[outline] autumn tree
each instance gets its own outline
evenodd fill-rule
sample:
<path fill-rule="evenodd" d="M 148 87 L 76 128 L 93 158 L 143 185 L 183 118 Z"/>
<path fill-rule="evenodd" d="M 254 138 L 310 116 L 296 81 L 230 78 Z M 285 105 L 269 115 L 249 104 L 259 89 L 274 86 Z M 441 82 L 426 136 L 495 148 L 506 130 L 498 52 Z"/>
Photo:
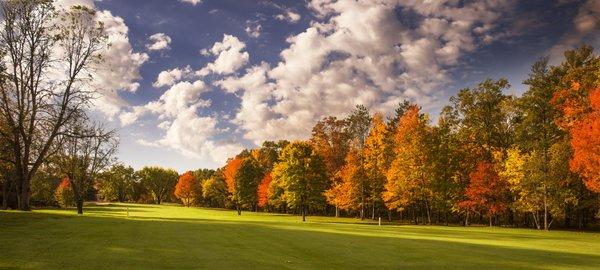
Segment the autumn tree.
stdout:
<path fill-rule="evenodd" d="M 383 203 L 383 194 L 386 178 L 385 174 L 386 174 L 388 167 L 386 163 L 386 137 L 387 127 L 381 114 L 378 113 L 374 115 L 371 125 L 372 127 L 366 140 L 363 150 L 365 175 L 369 186 L 369 200 L 371 204 L 371 218 L 375 220 L 375 208 Z"/>
<path fill-rule="evenodd" d="M 575 122 L 570 133 L 572 138 L 571 145 L 573 149 L 573 157 L 570 162 L 570 168 L 581 176 L 588 189 L 594 192 L 600 193 L 600 87 L 589 92 L 589 98 L 591 106 L 591 111 L 579 120 Z"/>
<path fill-rule="evenodd" d="M 63 178 L 59 185 L 58 186 L 55 192 L 55 199 L 59 205 L 60 207 L 65 208 L 70 207 L 74 205 L 75 201 L 73 193 L 70 182 L 68 178 Z"/>
<path fill-rule="evenodd" d="M 225 167 L 223 172 L 231 198 L 231 199 L 235 204 L 238 215 L 241 215 L 241 209 L 246 206 L 254 209 L 258 201 L 257 192 L 258 187 L 263 175 L 263 171 L 259 164 L 251 155 L 242 153 L 229 161 Z"/>
<path fill-rule="evenodd" d="M 143 167 L 138 173 L 141 180 L 142 185 L 150 192 L 156 204 L 161 204 L 173 191 L 178 180 L 179 174 L 175 170 L 158 167 Z"/>
<path fill-rule="evenodd" d="M 224 179 L 221 174 L 218 172 L 202 183 L 202 193 L 204 200 L 209 206 L 214 207 L 226 207 L 228 203 L 228 194 L 227 185 Z"/>
<path fill-rule="evenodd" d="M 66 131 L 66 126 L 82 110 L 89 107 L 90 101 L 99 94 L 86 84 L 93 77 L 90 67 L 100 59 L 100 53 L 107 43 L 102 24 L 96 21 L 95 12 L 85 7 L 77 6 L 65 11 L 55 9 L 53 1 L 14 0 L 0 2 L 1 16 L 0 39 L 1 65 L 5 67 L 0 73 L 0 115 L 9 128 L 0 134 L 11 143 L 11 163 L 15 165 L 13 178 L 18 198 L 18 208 L 22 210 L 30 210 L 30 181 L 40 167 L 60 146 L 55 140 Z"/>
<path fill-rule="evenodd" d="M 470 183 L 465 193 L 467 198 L 467 199 L 459 203 L 460 207 L 472 212 L 477 211 L 483 212 L 488 218 L 490 227 L 492 226 L 494 217 L 498 214 L 502 213 L 507 210 L 507 185 L 499 176 L 496 169 L 492 163 L 486 162 L 480 162 L 477 166 L 475 171 L 470 174 Z"/>
<path fill-rule="evenodd" d="M 267 172 L 263 177 L 260 182 L 257 193 L 258 197 L 258 206 L 260 207 L 264 207 L 268 206 L 269 198 L 269 190 L 272 180 L 271 172 Z"/>
<path fill-rule="evenodd" d="M 344 165 L 338 173 L 339 181 L 337 182 L 329 189 L 325 193 L 326 198 L 330 201 L 335 202 L 338 207 L 343 210 L 358 210 L 360 215 L 361 205 L 362 201 L 361 200 L 365 195 L 360 193 L 366 191 L 367 180 L 364 174 L 364 170 L 361 169 L 361 159 L 357 150 L 352 150 L 347 154 Z"/>
<path fill-rule="evenodd" d="M 184 206 L 189 206 L 195 203 L 195 202 L 201 195 L 201 187 L 198 181 L 194 176 L 194 175 L 190 170 L 179 177 L 179 179 L 175 187 L 174 195 L 181 200 Z"/>
<path fill-rule="evenodd" d="M 273 181 L 279 181 L 282 185 L 287 203 L 292 207 L 298 207 L 302 214 L 302 218 L 304 222 L 309 207 L 320 207 L 324 205 L 325 201 L 323 194 L 326 188 L 327 180 L 327 175 L 325 169 L 325 163 L 320 155 L 319 156 L 309 142 L 293 142 L 284 148 L 280 155 L 280 162 L 275 165 L 273 172 Z"/>
<path fill-rule="evenodd" d="M 407 110 L 404 116 L 400 119 L 395 138 L 396 143 L 395 154 L 395 158 L 390 167 L 386 175 L 386 179 L 385 190 L 383 194 L 384 199 L 388 208 L 399 211 L 404 211 L 409 204 L 423 204 L 427 214 L 428 222 L 431 222 L 430 208 L 431 192 L 429 188 L 429 184 L 431 179 L 427 150 L 428 144 L 427 139 L 429 131 L 427 116 L 421 114 L 418 106 L 413 106 Z"/>

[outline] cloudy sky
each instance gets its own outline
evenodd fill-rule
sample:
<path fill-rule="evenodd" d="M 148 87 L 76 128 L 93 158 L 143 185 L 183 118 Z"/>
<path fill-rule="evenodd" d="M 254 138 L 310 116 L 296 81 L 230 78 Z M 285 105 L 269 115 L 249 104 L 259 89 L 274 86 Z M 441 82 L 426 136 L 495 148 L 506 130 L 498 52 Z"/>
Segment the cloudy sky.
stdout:
<path fill-rule="evenodd" d="M 95 112 L 120 131 L 119 160 L 136 168 L 146 165 L 159 165 L 180 170 L 221 167 L 226 158 L 266 140 L 307 138 L 314 123 L 325 115 L 343 116 L 357 104 L 363 104 L 373 111 L 390 113 L 402 98 L 416 101 L 435 118 L 440 109 L 457 90 L 487 78 L 507 77 L 513 86 L 509 93 L 519 95 L 524 89 L 522 82 L 533 62 L 548 55 L 554 63 L 560 62 L 562 50 L 587 43 L 600 48 L 600 0 L 536 0 L 524 1 L 502 0 L 473 1 L 323 0 L 253 1 L 247 0 L 59 0 L 63 5 L 88 4 L 99 10 L 98 19 L 104 22 L 111 45 L 104 54 L 108 68 L 96 78 L 105 96 L 94 104 Z"/>

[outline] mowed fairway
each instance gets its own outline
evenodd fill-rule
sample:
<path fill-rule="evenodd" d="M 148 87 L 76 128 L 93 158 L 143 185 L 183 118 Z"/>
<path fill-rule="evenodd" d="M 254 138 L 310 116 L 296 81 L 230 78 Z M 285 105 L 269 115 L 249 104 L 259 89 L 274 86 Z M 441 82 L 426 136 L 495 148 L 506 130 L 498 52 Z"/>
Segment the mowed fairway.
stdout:
<path fill-rule="evenodd" d="M 85 216 L 76 216 L 73 211 L 55 210 L 37 210 L 30 213 L 0 211 L 0 269 L 194 269 L 198 268 L 223 269 L 347 269 L 352 268 L 393 269 L 600 269 L 600 234 L 555 231 L 545 232 L 531 230 L 478 227 L 402 226 L 361 223 L 354 219 L 340 219 L 310 216 L 305 224 L 296 216 L 244 212 L 240 218 L 235 212 L 183 207 L 127 204 L 114 204 L 106 206 L 87 206 Z M 126 217 L 125 206 L 130 208 L 130 216 Z"/>

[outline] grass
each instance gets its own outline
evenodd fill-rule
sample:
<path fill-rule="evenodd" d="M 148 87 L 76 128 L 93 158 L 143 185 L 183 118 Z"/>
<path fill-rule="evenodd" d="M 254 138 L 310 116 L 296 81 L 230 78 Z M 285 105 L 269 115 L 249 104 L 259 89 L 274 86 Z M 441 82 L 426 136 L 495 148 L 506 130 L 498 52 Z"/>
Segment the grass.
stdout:
<path fill-rule="evenodd" d="M 244 212 L 240 218 L 235 212 L 184 207 L 128 204 L 112 204 L 105 206 L 88 206 L 83 216 L 76 216 L 73 210 L 68 211 L 55 209 L 37 210 L 30 213 L 0 211 L 0 269 L 245 269 L 341 269 L 358 268 L 381 269 L 600 269 L 600 234 L 557 231 L 544 232 L 535 230 L 477 227 L 409 226 L 381 226 L 345 218 L 311 217 L 304 223 L 296 216 Z M 125 207 L 129 207 L 130 217 L 126 215 Z"/>

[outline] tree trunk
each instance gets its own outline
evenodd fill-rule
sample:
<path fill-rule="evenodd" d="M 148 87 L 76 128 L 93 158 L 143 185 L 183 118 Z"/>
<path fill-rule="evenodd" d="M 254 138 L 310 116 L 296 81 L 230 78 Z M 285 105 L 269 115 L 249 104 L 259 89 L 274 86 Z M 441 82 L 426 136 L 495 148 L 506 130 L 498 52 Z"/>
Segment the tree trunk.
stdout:
<path fill-rule="evenodd" d="M 489 215 L 489 226 L 492 227 L 492 217 L 493 219 L 492 215 Z"/>
<path fill-rule="evenodd" d="M 465 218 L 464 226 L 469 226 L 469 211 L 466 211 Z"/>
<path fill-rule="evenodd" d="M 236 202 L 236 208 L 238 215 L 241 215 L 241 209 L 238 202 Z"/>
<path fill-rule="evenodd" d="M 429 205 L 427 200 L 425 200 L 425 204 L 428 221 L 428 224 L 431 224 L 431 217 Z"/>
<path fill-rule="evenodd" d="M 81 215 L 82 213 L 83 215 L 83 198 L 76 200 L 77 214 Z"/>
<path fill-rule="evenodd" d="M 375 204 L 373 201 L 372 206 L 372 215 L 371 219 L 374 220 L 375 220 Z"/>
<path fill-rule="evenodd" d="M 302 207 L 301 213 L 302 211 L 302 221 L 305 222 L 306 220 L 306 207 L 304 204 Z"/>
<path fill-rule="evenodd" d="M 5 183 L 3 184 L 2 193 L 2 199 L 3 197 L 2 204 L 2 210 L 7 210 L 8 208 L 8 193 L 10 182 L 9 178 L 7 176 L 5 179 Z"/>
<path fill-rule="evenodd" d="M 335 217 L 338 218 L 339 216 L 339 210 L 338 206 L 335 206 Z"/>
<path fill-rule="evenodd" d="M 19 195 L 18 206 L 19 210 L 24 211 L 29 211 L 31 210 L 30 205 L 30 177 L 24 176 L 22 178 L 21 184 L 20 197 Z"/>
<path fill-rule="evenodd" d="M 549 229 L 548 222 L 548 209 L 547 194 L 547 190 L 545 182 L 544 184 L 544 188 L 543 192 L 544 192 L 543 198 L 544 202 L 544 230 L 548 230 Z"/>
<path fill-rule="evenodd" d="M 392 217 L 391 210 L 389 209 L 387 209 L 388 219 L 389 222 L 392 222 Z"/>

